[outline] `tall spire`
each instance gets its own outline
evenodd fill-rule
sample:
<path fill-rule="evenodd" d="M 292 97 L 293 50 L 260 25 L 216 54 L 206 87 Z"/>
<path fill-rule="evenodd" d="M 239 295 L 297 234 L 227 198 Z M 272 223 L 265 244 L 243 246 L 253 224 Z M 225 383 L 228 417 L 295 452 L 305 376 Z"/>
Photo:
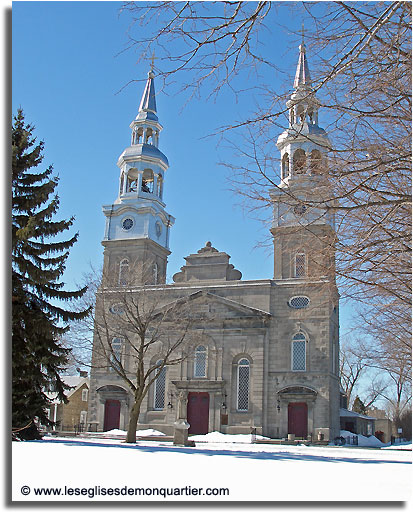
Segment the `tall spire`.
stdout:
<path fill-rule="evenodd" d="M 155 90 L 154 79 L 155 75 L 152 69 L 148 73 L 148 77 L 139 107 L 139 111 L 136 119 L 141 120 L 150 119 L 154 121 L 158 121 L 156 103 Z"/>
<path fill-rule="evenodd" d="M 299 56 L 294 83 L 294 88 L 297 90 L 303 88 L 310 89 L 312 85 L 311 83 L 311 79 L 307 60 L 306 55 L 306 48 L 304 42 L 304 32 L 303 34 L 303 39 L 302 43 L 299 47 Z"/>

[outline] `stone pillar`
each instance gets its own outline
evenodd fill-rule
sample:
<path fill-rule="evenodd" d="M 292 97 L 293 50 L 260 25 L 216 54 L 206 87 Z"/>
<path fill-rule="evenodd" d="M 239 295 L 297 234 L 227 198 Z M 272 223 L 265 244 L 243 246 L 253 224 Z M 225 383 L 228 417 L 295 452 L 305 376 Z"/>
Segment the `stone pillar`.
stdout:
<path fill-rule="evenodd" d="M 186 419 L 187 411 L 187 392 L 182 390 L 178 392 L 177 401 L 177 419 L 174 423 L 174 439 L 173 444 L 176 445 L 191 446 L 195 446 L 195 443 L 192 441 L 188 441 L 188 431 L 190 426 Z"/>

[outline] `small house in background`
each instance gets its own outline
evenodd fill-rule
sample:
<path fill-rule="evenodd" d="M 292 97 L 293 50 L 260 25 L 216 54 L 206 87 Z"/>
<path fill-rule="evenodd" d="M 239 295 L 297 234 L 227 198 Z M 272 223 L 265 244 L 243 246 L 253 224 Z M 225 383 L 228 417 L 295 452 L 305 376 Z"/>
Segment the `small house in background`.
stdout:
<path fill-rule="evenodd" d="M 340 394 L 340 430 L 348 431 L 355 434 L 359 434 L 365 436 L 370 436 L 375 434 L 375 426 L 376 418 L 372 417 L 348 410 L 348 406 L 347 397 L 343 389 L 341 387 Z"/>
<path fill-rule="evenodd" d="M 376 417 L 375 424 L 375 435 L 378 439 L 384 443 L 388 443 L 392 441 L 392 436 L 397 436 L 396 430 L 394 425 L 392 421 L 387 418 L 385 410 L 379 409 L 373 406 L 367 409 L 369 415 Z"/>
<path fill-rule="evenodd" d="M 348 431 L 355 434 L 359 434 L 365 436 L 369 436 L 374 435 L 375 431 L 375 418 L 364 415 L 342 408 L 340 410 L 340 429 L 343 430 Z"/>
<path fill-rule="evenodd" d="M 89 390 L 90 384 L 88 374 L 84 371 L 80 371 L 79 376 L 61 376 L 62 381 L 73 388 L 66 393 L 68 401 L 67 403 L 60 402 L 57 398 L 55 392 L 48 392 L 49 397 L 52 401 L 49 411 L 49 419 L 57 424 L 51 430 L 54 432 L 81 432 L 87 430 L 87 425 Z"/>

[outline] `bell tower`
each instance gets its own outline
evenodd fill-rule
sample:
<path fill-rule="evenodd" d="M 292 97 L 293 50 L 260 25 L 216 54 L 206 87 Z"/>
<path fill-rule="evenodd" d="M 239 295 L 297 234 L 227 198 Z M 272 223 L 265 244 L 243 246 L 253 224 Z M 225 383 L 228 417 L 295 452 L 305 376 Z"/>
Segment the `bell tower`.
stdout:
<path fill-rule="evenodd" d="M 325 130 L 319 126 L 318 116 L 320 105 L 312 86 L 304 41 L 299 47 L 299 58 L 293 87 L 294 90 L 286 104 L 289 114 L 289 127 L 278 137 L 277 146 L 281 154 L 281 180 L 277 189 L 272 190 L 270 194 L 273 206 L 273 221 L 271 229 L 274 246 L 274 279 L 289 279 L 293 278 L 304 279 L 326 277 L 334 271 L 334 246 L 335 234 L 334 217 L 328 181 L 327 153 L 332 147 Z"/>
<path fill-rule="evenodd" d="M 104 282 L 113 286 L 153 284 L 165 284 L 167 260 L 169 253 L 169 233 L 175 219 L 165 211 L 165 204 L 163 200 L 163 193 L 165 174 L 169 166 L 167 157 L 158 149 L 162 126 L 159 122 L 157 114 L 154 78 L 154 71 L 150 70 L 136 117 L 131 123 L 131 143 L 120 156 L 117 163 L 120 170 L 118 194 L 113 204 L 103 206 L 103 212 L 106 218 L 105 234 L 102 243 L 104 247 Z"/>

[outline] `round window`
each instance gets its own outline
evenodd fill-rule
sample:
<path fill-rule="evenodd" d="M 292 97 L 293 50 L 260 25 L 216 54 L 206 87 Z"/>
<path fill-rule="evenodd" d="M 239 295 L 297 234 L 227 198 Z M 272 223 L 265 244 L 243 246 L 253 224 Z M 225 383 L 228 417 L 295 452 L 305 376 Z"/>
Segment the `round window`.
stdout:
<path fill-rule="evenodd" d="M 127 218 L 123 220 L 122 224 L 122 228 L 125 230 L 129 230 L 133 227 L 134 223 L 132 219 L 131 218 Z"/>
<path fill-rule="evenodd" d="M 123 305 L 119 304 L 113 304 L 109 309 L 109 310 L 112 314 L 119 315 L 123 314 L 124 312 L 124 310 Z"/>
<path fill-rule="evenodd" d="M 298 309 L 306 308 L 309 304 L 310 300 L 308 297 L 302 296 L 295 296 L 297 297 L 293 297 L 289 300 L 288 305 L 293 308 Z"/>

